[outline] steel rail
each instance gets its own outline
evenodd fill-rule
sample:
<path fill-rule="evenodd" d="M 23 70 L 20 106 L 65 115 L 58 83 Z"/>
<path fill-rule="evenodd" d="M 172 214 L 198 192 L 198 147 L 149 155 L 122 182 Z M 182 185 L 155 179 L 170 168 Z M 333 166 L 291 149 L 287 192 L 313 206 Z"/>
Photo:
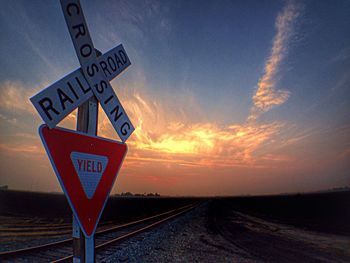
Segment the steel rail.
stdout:
<path fill-rule="evenodd" d="M 160 220 L 152 223 L 148 225 L 118 237 L 105 242 L 99 245 L 95 246 L 95 251 L 100 251 L 105 248 L 111 245 L 111 244 L 115 244 L 120 243 L 136 235 L 151 229 L 167 221 L 183 214 L 195 208 L 199 204 L 194 204 L 183 210 Z M 51 262 L 52 263 L 59 263 L 67 261 L 73 259 L 73 255 L 70 255 Z"/>
<path fill-rule="evenodd" d="M 106 229 L 101 230 L 96 232 L 95 236 L 97 236 L 125 228 L 132 226 L 149 221 L 150 220 L 172 213 L 179 210 L 184 209 L 193 205 L 194 204 L 188 204 L 190 205 L 183 206 L 179 208 L 177 208 L 158 214 L 141 219 L 137 220 L 127 223 L 119 225 L 114 226 Z M 36 246 L 19 249 L 7 251 L 0 252 L 0 258 L 3 257 L 9 257 L 14 256 L 25 253 L 32 252 L 37 250 L 46 249 L 52 247 L 54 247 L 67 244 L 71 242 L 72 242 L 72 238 L 62 240 L 48 243 Z"/>

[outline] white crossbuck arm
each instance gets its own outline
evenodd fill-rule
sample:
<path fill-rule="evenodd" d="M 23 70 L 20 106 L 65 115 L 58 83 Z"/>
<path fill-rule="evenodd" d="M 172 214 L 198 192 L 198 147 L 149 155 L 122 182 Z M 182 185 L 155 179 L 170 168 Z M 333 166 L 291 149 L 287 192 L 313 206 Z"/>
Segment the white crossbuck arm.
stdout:
<path fill-rule="evenodd" d="M 94 94 L 97 98 L 116 131 L 123 142 L 132 134 L 134 128 L 114 91 L 109 82 L 113 78 L 131 64 L 125 51 L 121 45 L 99 58 L 97 58 L 80 3 L 78 0 L 61 0 L 61 4 L 66 22 L 81 66 L 81 68 L 75 71 L 30 99 L 45 122 L 52 128 L 73 110 L 84 102 Z"/>
<path fill-rule="evenodd" d="M 93 92 L 85 78 L 82 69 L 79 68 L 41 91 L 37 94 L 30 98 L 31 101 L 45 123 L 52 129 L 69 114 L 92 96 L 93 96 Z M 107 80 L 111 81 L 126 69 L 131 64 L 126 52 L 121 44 L 97 58 L 99 63 Z"/>

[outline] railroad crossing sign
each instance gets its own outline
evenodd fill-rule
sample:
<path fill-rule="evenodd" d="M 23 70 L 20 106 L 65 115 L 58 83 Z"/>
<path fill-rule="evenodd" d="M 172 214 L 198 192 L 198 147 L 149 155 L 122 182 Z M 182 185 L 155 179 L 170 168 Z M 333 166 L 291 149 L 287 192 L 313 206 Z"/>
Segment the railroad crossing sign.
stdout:
<path fill-rule="evenodd" d="M 95 95 L 122 141 L 125 142 L 134 130 L 134 128 L 113 89 L 109 82 L 127 68 L 131 63 L 122 45 L 120 45 L 98 58 L 97 57 L 85 20 L 79 0 L 61 0 L 61 4 L 67 25 L 78 57 L 81 67 L 45 89 L 31 98 L 31 101 L 46 124 L 52 129 L 71 112 L 92 96 Z"/>
<path fill-rule="evenodd" d="M 57 177 L 73 211 L 76 215 L 80 226 L 86 236 L 90 238 L 94 233 L 110 192 L 127 151 L 126 144 L 94 136 L 89 136 L 83 133 L 80 133 L 60 128 L 49 129 L 47 125 L 42 125 L 39 129 L 39 133 Z"/>
<path fill-rule="evenodd" d="M 30 99 L 32 103 L 46 124 L 52 129 L 69 114 L 75 109 L 94 95 L 94 94 L 87 81 L 81 68 L 79 68 L 43 90 L 31 98 Z M 101 65 L 105 78 L 109 81 L 113 80 L 117 76 L 131 64 L 129 59 L 122 45 L 119 45 L 98 58 L 98 64 Z"/>
<path fill-rule="evenodd" d="M 122 45 L 116 47 L 101 56 L 97 57 L 96 50 L 93 45 L 79 0 L 60 0 L 61 5 L 71 38 L 81 67 L 61 79 L 32 97 L 30 100 L 46 124 L 40 127 L 39 132 L 46 150 L 59 181 L 73 211 L 73 262 L 94 262 L 94 240 L 93 235 L 109 194 L 126 153 L 127 149 L 125 142 L 133 132 L 134 128 L 113 89 L 109 82 L 126 69 L 131 63 Z M 123 143 L 117 142 L 90 135 L 96 135 L 97 127 L 97 104 L 96 97 Z M 90 136 L 60 128 L 55 128 L 58 123 L 79 106 L 77 127 L 89 127 L 83 130 Z M 86 238 L 85 243 L 79 241 L 79 225 Z"/>

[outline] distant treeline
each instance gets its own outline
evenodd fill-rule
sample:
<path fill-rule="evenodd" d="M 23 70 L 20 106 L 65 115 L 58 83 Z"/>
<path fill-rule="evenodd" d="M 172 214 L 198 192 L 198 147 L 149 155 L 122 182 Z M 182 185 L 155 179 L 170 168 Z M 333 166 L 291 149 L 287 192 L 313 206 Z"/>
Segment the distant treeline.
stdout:
<path fill-rule="evenodd" d="M 0 190 L 8 190 L 8 185 L 2 185 L 1 187 L 0 185 Z"/>
<path fill-rule="evenodd" d="M 146 197 L 144 196 L 151 197 L 158 197 L 161 195 L 157 193 L 145 193 L 141 194 L 137 193 L 134 194 L 130 192 L 123 192 L 119 194 L 115 194 L 112 196 L 124 196 L 128 197 L 132 196 L 139 197 Z"/>

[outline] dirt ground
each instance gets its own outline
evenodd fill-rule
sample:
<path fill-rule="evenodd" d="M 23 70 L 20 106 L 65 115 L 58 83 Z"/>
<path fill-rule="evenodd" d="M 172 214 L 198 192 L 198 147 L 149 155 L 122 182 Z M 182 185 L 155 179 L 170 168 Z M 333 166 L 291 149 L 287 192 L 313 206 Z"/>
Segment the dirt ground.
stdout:
<path fill-rule="evenodd" d="M 221 200 L 211 200 L 186 215 L 169 222 L 158 228 L 131 239 L 118 246 L 112 247 L 105 253 L 98 255 L 98 262 L 201 262 L 205 263 L 218 262 L 249 262 L 253 263 L 260 262 L 308 262 L 350 262 L 350 237 L 302 229 L 294 226 L 275 223 L 232 210 L 226 209 L 220 214 L 214 213 L 216 209 L 227 208 L 226 204 L 221 204 Z"/>
<path fill-rule="evenodd" d="M 238 205 L 236 199 L 221 199 L 213 200 L 209 205 L 207 216 L 208 231 L 221 236 L 229 242 L 245 251 L 254 258 L 266 262 L 350 262 L 350 236 L 348 230 L 349 225 L 346 219 L 348 215 L 344 206 L 349 195 L 344 193 L 339 196 L 328 195 L 329 202 L 333 198 L 332 208 L 317 203 L 326 196 L 320 195 L 318 199 L 313 196 L 290 196 L 280 200 L 280 197 L 253 199 L 245 198 L 245 204 L 241 210 L 242 201 Z M 291 212 L 299 211 L 309 210 L 302 215 L 286 216 Z M 320 216 L 321 211 L 328 214 L 324 217 Z M 272 207 L 275 201 L 279 206 Z M 318 206 L 322 211 L 314 209 Z M 327 222 L 333 224 L 328 227 Z M 259 205 L 259 209 L 254 208 Z M 323 224 L 327 227 L 322 228 Z M 280 205 L 283 200 L 284 204 Z M 332 214 L 328 213 L 332 210 Z"/>

